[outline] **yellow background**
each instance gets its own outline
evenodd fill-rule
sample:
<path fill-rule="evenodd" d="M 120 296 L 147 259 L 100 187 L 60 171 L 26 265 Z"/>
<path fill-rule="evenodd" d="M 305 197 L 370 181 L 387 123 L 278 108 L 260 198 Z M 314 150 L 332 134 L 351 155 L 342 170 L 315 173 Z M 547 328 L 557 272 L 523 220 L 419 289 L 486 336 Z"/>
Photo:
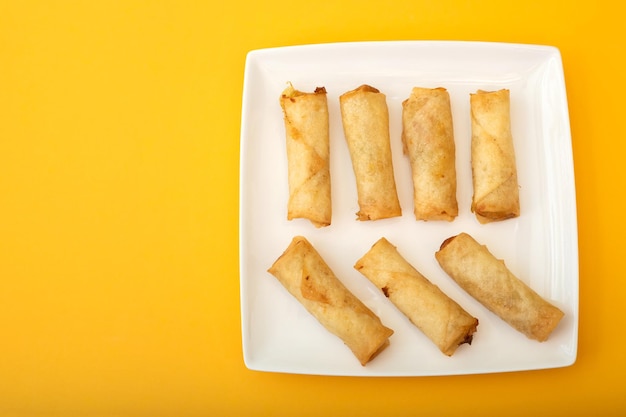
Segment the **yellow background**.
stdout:
<path fill-rule="evenodd" d="M 623 265 L 624 171 L 625 46 L 624 11 L 619 2 L 414 0 L 226 1 L 5 1 L 0 3 L 0 416 L 410 416 L 554 416 L 623 415 L 626 411 L 624 306 L 626 287 Z M 323 42 L 402 39 L 477 40 L 555 45 L 562 53 L 569 101 L 577 190 L 580 262 L 580 331 L 578 360 L 574 366 L 560 369 L 488 375 L 381 379 L 306 376 L 251 372 L 244 367 L 241 348 L 238 261 L 238 185 L 240 116 L 244 62 L 247 51 L 266 47 Z"/>

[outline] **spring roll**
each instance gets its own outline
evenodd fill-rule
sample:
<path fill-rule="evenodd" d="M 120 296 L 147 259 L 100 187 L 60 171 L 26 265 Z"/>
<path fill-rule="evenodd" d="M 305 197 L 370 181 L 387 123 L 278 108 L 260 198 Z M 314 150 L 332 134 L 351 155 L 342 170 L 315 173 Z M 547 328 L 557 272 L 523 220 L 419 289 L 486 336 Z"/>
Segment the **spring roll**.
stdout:
<path fill-rule="evenodd" d="M 296 236 L 286 250 L 268 270 L 328 331 L 341 339 L 355 355 L 363 367 L 389 344 L 389 337 L 393 334 L 392 330 L 383 325 L 379 318 L 342 284 L 312 245 L 304 237 Z"/>
<path fill-rule="evenodd" d="M 502 261 L 493 256 L 486 246 L 480 244 L 465 232 L 444 241 L 435 257 L 445 272 L 454 280 L 468 293 L 486 307 L 514 328 L 532 340 L 545 341 L 556 327 L 564 315 L 561 310 L 544 299 L 511 272 Z"/>
<path fill-rule="evenodd" d="M 388 109 L 385 95 L 378 90 L 368 85 L 362 85 L 354 90 L 347 92 L 340 96 L 340 108 L 344 133 L 348 146 L 356 179 L 359 209 L 357 213 L 357 220 L 374 220 L 401 216 L 401 209 L 398 197 L 394 175 L 390 142 Z"/>
<path fill-rule="evenodd" d="M 520 214 L 519 191 L 515 156 L 510 119 L 510 97 L 509 90 L 504 89 L 494 92 L 479 91 L 470 95 L 472 137 L 471 142 L 471 159 L 474 191 L 471 209 L 481 224 L 518 217 Z"/>
<path fill-rule="evenodd" d="M 403 258 L 396 248 L 386 238 L 382 238 L 353 266 L 382 291 L 391 302 L 447 356 L 452 356 L 458 347 L 465 343 L 471 344 L 473 335 L 477 328 L 478 320 L 465 311 L 462 307 L 433 284 Z"/>
<path fill-rule="evenodd" d="M 317 87 L 313 93 L 298 92 L 290 83 L 280 96 L 280 104 L 283 110 L 286 135 L 286 141 L 288 168 L 289 199 L 287 209 L 287 219 L 305 218 L 318 228 L 330 225 L 332 213 L 329 161 L 329 116 L 327 102 L 326 91 L 324 87 Z"/>
<path fill-rule="evenodd" d="M 417 220 L 441 220 L 452 221 L 458 214 L 458 205 L 456 195 L 456 188 L 455 147 L 450 99 L 448 92 L 443 87 L 434 89 L 415 87 L 412 91 L 410 97 L 402 103 L 402 138 L 404 153 L 409 157 L 412 174 L 414 194 L 414 213 Z"/>

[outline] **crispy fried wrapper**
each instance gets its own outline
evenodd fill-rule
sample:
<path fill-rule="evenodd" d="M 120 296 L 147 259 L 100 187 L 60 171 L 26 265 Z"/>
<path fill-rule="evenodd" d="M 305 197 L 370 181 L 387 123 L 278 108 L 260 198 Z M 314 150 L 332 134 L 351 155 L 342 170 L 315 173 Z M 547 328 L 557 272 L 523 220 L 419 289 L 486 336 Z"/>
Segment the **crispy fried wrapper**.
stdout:
<path fill-rule="evenodd" d="M 462 288 L 479 302 L 514 328 L 529 338 L 543 342 L 547 340 L 565 314 L 561 310 L 543 298 L 511 272 L 503 261 L 493 256 L 486 246 L 482 245 L 467 233 L 462 233 L 444 241 L 435 257 L 445 272 Z"/>
<path fill-rule="evenodd" d="M 443 88 L 428 88 L 414 87 L 409 97 L 402 104 L 402 139 L 404 152 L 409 158 L 412 172 L 414 205 L 414 215 L 417 220 L 440 220 L 453 221 L 458 215 L 458 205 L 456 196 L 457 186 L 455 159 L 455 146 L 450 99 L 448 91 Z"/>
<path fill-rule="evenodd" d="M 391 302 L 447 356 L 452 356 L 460 345 L 471 342 L 478 325 L 478 320 L 468 313 L 457 303 L 426 278 L 416 269 L 404 259 L 397 249 L 386 238 L 382 238 L 353 266 L 382 291 Z"/>
<path fill-rule="evenodd" d="M 330 150 L 329 141 L 329 117 L 325 87 L 319 87 L 312 93 L 298 91 L 290 84 L 280 95 L 280 104 L 283 109 L 287 151 L 289 195 L 287 216 L 288 220 L 303 218 L 310 220 L 317 227 L 322 227 L 330 225 L 332 216 L 331 187 L 329 163 Z"/>
<path fill-rule="evenodd" d="M 472 138 L 471 143 L 471 160 L 474 190 L 471 208 L 480 223 L 487 223 L 516 217 L 520 216 L 519 189 L 513 139 L 511 132 L 510 109 L 510 94 L 508 89 L 492 92 L 480 91 L 470 96 Z"/>
<path fill-rule="evenodd" d="M 345 287 L 307 239 L 301 236 L 296 236 L 285 251 L 268 270 L 288 291 L 295 298 L 331 333 L 343 340 L 359 361 L 364 366 L 389 345 L 389 337 L 393 334 L 392 330 L 383 325 L 380 319 L 354 295 Z"/>
<path fill-rule="evenodd" d="M 385 95 L 375 88 L 367 85 L 363 85 L 340 96 L 340 108 L 344 133 L 349 150 L 356 181 L 359 209 L 357 216 L 358 220 L 374 220 L 401 216 L 401 209 L 397 193 L 391 151 L 389 127 L 389 114 Z"/>

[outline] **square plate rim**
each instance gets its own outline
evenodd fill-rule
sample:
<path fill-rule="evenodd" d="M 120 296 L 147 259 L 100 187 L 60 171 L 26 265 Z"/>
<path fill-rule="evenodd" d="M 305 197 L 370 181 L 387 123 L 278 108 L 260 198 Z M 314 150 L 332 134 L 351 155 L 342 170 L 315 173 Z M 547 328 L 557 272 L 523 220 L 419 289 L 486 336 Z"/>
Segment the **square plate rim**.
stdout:
<path fill-rule="evenodd" d="M 240 303 L 241 325 L 244 362 L 248 369 L 259 371 L 317 375 L 383 377 L 404 376 L 436 376 L 510 372 L 547 369 L 571 366 L 576 362 L 578 353 L 579 299 L 579 261 L 577 216 L 575 180 L 572 152 L 572 140 L 565 81 L 560 50 L 556 46 L 536 44 L 478 41 L 438 40 L 392 40 L 390 41 L 359 41 L 319 43 L 279 46 L 251 50 L 247 53 L 244 72 L 244 86 L 242 96 L 239 169 L 239 241 Z M 569 146 L 566 150 L 569 157 L 565 159 L 565 163 L 571 170 L 570 189 L 566 191 L 574 203 L 567 207 L 573 211 L 569 213 L 570 223 L 568 227 L 573 239 L 569 256 L 576 259 L 569 264 L 570 273 L 575 274 L 571 281 L 575 287 L 574 302 L 575 323 L 573 331 L 573 349 L 567 360 L 555 365 L 532 367 L 512 367 L 504 370 L 486 371 L 477 370 L 468 372 L 418 373 L 401 374 L 395 373 L 364 374 L 292 371 L 278 366 L 273 368 L 269 367 L 257 366 L 252 359 L 246 346 L 246 319 L 247 307 L 245 303 L 246 287 L 244 274 L 247 272 L 246 253 L 243 242 L 247 235 L 248 230 L 243 225 L 243 218 L 247 197 L 243 181 L 248 168 L 245 164 L 246 158 L 245 136 L 246 130 L 246 105 L 248 100 L 246 84 L 250 78 L 251 62 L 273 54 L 282 55 L 297 51 L 331 48 L 329 49 L 377 48 L 390 46 L 399 47 L 420 47 L 471 48 L 490 49 L 494 48 L 536 50 L 547 54 L 545 59 L 555 58 L 559 67 L 558 76 L 564 96 L 564 111 L 562 115 Z"/>

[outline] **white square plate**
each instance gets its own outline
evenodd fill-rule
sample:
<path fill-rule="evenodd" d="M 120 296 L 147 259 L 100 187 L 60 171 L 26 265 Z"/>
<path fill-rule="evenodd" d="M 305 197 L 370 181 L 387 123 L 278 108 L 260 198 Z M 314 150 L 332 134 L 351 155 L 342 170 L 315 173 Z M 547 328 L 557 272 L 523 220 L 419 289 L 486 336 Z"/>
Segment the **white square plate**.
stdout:
<path fill-rule="evenodd" d="M 240 177 L 240 277 L 243 353 L 245 365 L 252 370 L 310 374 L 364 376 L 423 376 L 514 371 L 569 366 L 576 361 L 578 325 L 578 257 L 574 175 L 566 92 L 560 53 L 555 47 L 496 43 L 416 41 L 323 44 L 251 51 L 246 60 L 242 111 Z M 389 347 L 363 368 L 341 340 L 328 333 L 267 271 L 296 235 L 304 235 L 320 253 L 340 280 L 394 331 Z M 401 102 L 408 97 L 413 86 L 447 88 L 451 97 L 456 146 L 459 216 L 452 222 L 424 222 L 413 219 L 411 169 L 401 147 Z M 548 341 L 540 344 L 518 333 L 461 290 L 440 268 L 433 255 L 446 238 L 465 231 L 487 246 L 495 256 L 504 260 L 513 273 L 564 311 L 566 315 Z M 327 89 L 330 117 L 333 217 L 331 226 L 317 229 L 304 219 L 286 221 L 288 190 L 284 124 L 278 98 L 289 81 L 299 90 L 310 91 L 321 85 Z M 452 357 L 445 356 L 368 281 L 352 266 L 383 235 L 395 246 L 408 262 L 481 321 L 471 345 L 462 345 Z M 470 211 L 471 189 L 469 94 L 479 89 L 492 90 L 507 88 L 511 91 L 511 119 L 520 185 L 521 217 L 487 225 L 480 225 Z M 399 218 L 365 222 L 355 220 L 358 209 L 354 176 L 339 113 L 338 96 L 362 84 L 369 84 L 387 95 L 394 169 L 403 215 Z"/>

